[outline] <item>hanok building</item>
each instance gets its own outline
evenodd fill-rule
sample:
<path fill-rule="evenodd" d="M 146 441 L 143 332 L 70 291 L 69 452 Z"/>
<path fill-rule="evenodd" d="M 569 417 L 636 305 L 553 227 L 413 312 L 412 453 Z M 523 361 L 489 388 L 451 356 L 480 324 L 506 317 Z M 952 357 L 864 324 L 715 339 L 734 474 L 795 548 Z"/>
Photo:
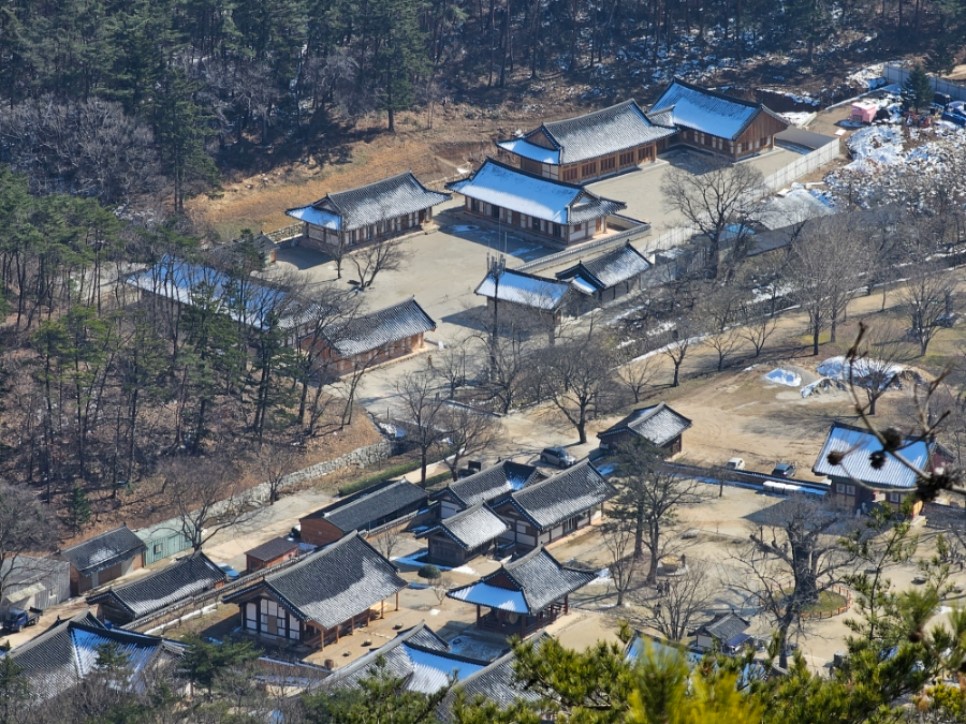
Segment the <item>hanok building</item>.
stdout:
<path fill-rule="evenodd" d="M 590 524 L 602 514 L 603 503 L 616 495 L 616 491 L 587 460 L 542 481 L 531 484 L 494 503 L 492 508 L 508 525 L 510 529 L 503 537 L 521 550 L 527 550 L 549 543 Z"/>
<path fill-rule="evenodd" d="M 536 466 L 505 460 L 474 474 L 451 483 L 445 488 L 434 494 L 433 499 L 439 502 L 440 518 L 445 519 L 471 507 L 503 497 L 532 483 L 543 479 L 543 475 Z"/>
<path fill-rule="evenodd" d="M 426 333 L 435 331 L 437 325 L 413 297 L 403 302 L 362 315 L 351 321 L 331 339 L 303 338 L 302 345 L 315 343 L 321 346 L 317 351 L 327 372 L 335 378 L 417 352 L 423 347 Z"/>
<path fill-rule="evenodd" d="M 156 572 L 127 584 L 109 589 L 88 597 L 88 605 L 99 607 L 99 618 L 112 624 L 124 625 L 201 593 L 221 587 L 225 582 L 225 573 L 203 553 L 199 552 L 175 562 Z"/>
<path fill-rule="evenodd" d="M 357 533 L 351 533 L 340 540 L 306 557 L 300 561 L 253 584 L 224 597 L 224 603 L 238 603 L 240 611 L 240 624 L 243 631 L 258 636 L 321 648 L 353 633 L 355 628 L 367 626 L 371 619 L 385 616 L 385 600 L 395 596 L 395 609 L 398 610 L 398 593 L 408 584 L 399 576 L 396 568 Z"/>
<path fill-rule="evenodd" d="M 874 434 L 864 428 L 833 422 L 813 469 L 814 474 L 828 477 L 831 482 L 831 499 L 849 510 L 866 511 L 875 503 L 885 503 L 895 508 L 900 507 L 906 498 L 915 494 L 918 477 L 915 470 L 928 470 L 932 467 L 936 444 L 919 439 L 908 439 L 894 452 L 884 453 L 882 444 Z M 915 501 L 912 514 L 917 515 L 921 509 L 922 501 Z M 835 465 L 828 459 L 831 453 L 842 459 Z"/>
<path fill-rule="evenodd" d="M 508 166 L 488 158 L 479 169 L 466 179 L 451 183 L 447 187 L 464 196 L 465 208 L 471 214 L 538 236 L 545 241 L 562 248 L 591 239 L 607 231 L 608 225 L 607 217 L 627 207 L 623 202 L 601 197 L 579 186 L 540 177 Z"/>
<path fill-rule="evenodd" d="M 717 615 L 710 621 L 702 625 L 695 630 L 695 646 L 702 651 L 714 650 L 730 654 L 740 651 L 752 637 L 746 633 L 750 622 L 733 613 L 723 613 Z"/>
<path fill-rule="evenodd" d="M 488 308 L 493 315 L 503 315 L 521 314 L 521 323 L 532 323 L 552 330 L 559 326 L 563 316 L 578 311 L 579 298 L 569 283 L 549 279 L 510 269 L 494 267 L 487 274 L 475 290 L 475 294 L 486 298 Z"/>
<path fill-rule="evenodd" d="M 70 582 L 72 595 L 77 595 L 107 583 L 140 568 L 144 565 L 144 558 L 146 547 L 143 541 L 125 526 L 121 527 L 93 537 L 61 551 L 60 557 L 70 563 Z"/>
<path fill-rule="evenodd" d="M 89 613 L 85 613 L 60 621 L 28 642 L 13 649 L 8 655 L 17 668 L 19 679 L 28 686 L 30 696 L 18 705 L 28 708 L 32 705 L 50 701 L 60 696 L 69 696 L 70 692 L 89 678 L 104 674 L 98 663 L 101 652 L 108 646 L 114 648 L 124 659 L 125 675 L 111 683 L 126 692 L 143 692 L 153 677 L 175 665 L 186 649 L 180 644 L 154 636 L 116 628 L 108 629 Z"/>
<path fill-rule="evenodd" d="M 301 539 L 306 543 L 319 546 L 326 545 L 342 538 L 347 534 L 356 531 L 365 533 L 406 519 L 426 505 L 429 496 L 422 487 L 401 479 L 358 492 L 300 519 Z"/>
<path fill-rule="evenodd" d="M 629 100 L 610 107 L 565 120 L 544 123 L 520 137 L 496 142 L 501 151 L 513 157 L 522 170 L 546 178 L 575 183 L 583 183 L 634 168 L 643 163 L 653 162 L 675 130 L 657 125 L 648 118 L 635 101 Z"/>
<path fill-rule="evenodd" d="M 762 104 L 739 99 L 674 79 L 654 103 L 646 116 L 658 126 L 674 126 L 678 131 L 675 142 L 728 157 L 735 160 L 774 148 L 775 136 L 789 127 L 789 122 Z"/>
<path fill-rule="evenodd" d="M 627 416 L 609 428 L 597 434 L 601 449 L 612 450 L 619 448 L 623 444 L 631 443 L 637 440 L 644 440 L 660 450 L 669 457 L 681 451 L 683 433 L 692 426 L 692 421 L 674 410 L 664 402 L 659 404 L 636 409 Z"/>
<path fill-rule="evenodd" d="M 380 670 L 399 682 L 402 690 L 432 695 L 484 669 L 487 663 L 459 655 L 451 651 L 450 645 L 423 623 L 416 626 L 401 633 L 383 646 L 373 649 L 352 663 L 339 669 L 322 681 L 319 688 L 328 691 L 357 687 L 365 680 L 379 674 Z"/>
<path fill-rule="evenodd" d="M 453 567 L 460 566 L 475 557 L 487 553 L 491 547 L 508 529 L 508 524 L 484 504 L 477 504 L 472 507 L 443 519 L 428 529 L 418 533 L 416 538 L 427 538 L 429 560 Z"/>
<path fill-rule="evenodd" d="M 610 302 L 641 288 L 642 279 L 653 265 L 629 243 L 589 261 L 581 260 L 578 264 L 556 273 L 556 279 L 569 282 L 578 292 L 594 299 L 598 303 Z"/>
<path fill-rule="evenodd" d="M 288 209 L 285 214 L 304 223 L 303 244 L 323 251 L 346 250 L 368 243 L 402 235 L 411 232 L 432 219 L 433 207 L 450 199 L 450 194 L 432 191 L 423 186 L 410 171 L 362 187 L 331 194 L 309 205 Z"/>
<path fill-rule="evenodd" d="M 566 567 L 562 565 L 541 546 L 522 557 L 504 565 L 499 569 L 471 584 L 450 590 L 446 595 L 453 599 L 476 605 L 476 624 L 481 628 L 499 631 L 508 635 L 514 634 L 524 636 L 536 629 L 552 623 L 558 616 L 567 614 L 569 610 L 569 595 L 589 583 L 596 577 L 595 573 Z"/>

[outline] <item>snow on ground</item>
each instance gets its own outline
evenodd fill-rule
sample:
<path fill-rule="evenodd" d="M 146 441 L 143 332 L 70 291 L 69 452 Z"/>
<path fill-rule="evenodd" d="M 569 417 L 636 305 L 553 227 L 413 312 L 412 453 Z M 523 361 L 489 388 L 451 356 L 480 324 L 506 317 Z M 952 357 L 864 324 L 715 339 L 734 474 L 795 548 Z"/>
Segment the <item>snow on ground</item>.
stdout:
<path fill-rule="evenodd" d="M 613 581 L 609 571 L 609 568 L 605 567 L 597 571 L 597 577 L 590 581 L 589 585 L 608 585 Z"/>
<path fill-rule="evenodd" d="M 793 387 L 799 387 L 802 382 L 800 375 L 792 371 L 780 368 L 777 368 L 763 376 L 767 381 L 781 385 Z"/>
<path fill-rule="evenodd" d="M 817 366 L 817 373 L 823 376 L 818 380 L 802 388 L 801 393 L 804 399 L 816 393 L 831 390 L 844 390 L 849 382 L 851 369 L 852 382 L 861 387 L 884 388 L 898 384 L 897 377 L 906 371 L 907 367 L 873 358 L 858 358 L 851 365 L 844 356 L 837 356 L 825 360 Z"/>
<path fill-rule="evenodd" d="M 761 90 L 764 92 L 786 97 L 796 103 L 817 107 L 822 104 L 819 100 L 807 95 L 802 95 L 792 92 L 784 90 L 772 88 L 762 88 Z"/>
<path fill-rule="evenodd" d="M 807 398 L 819 393 L 837 390 L 845 390 L 845 385 L 840 381 L 824 377 L 801 388 L 801 394 L 802 398 Z"/>
<path fill-rule="evenodd" d="M 864 128 L 853 134 L 846 144 L 855 160 L 847 167 L 857 170 L 872 170 L 877 166 L 887 166 L 903 162 L 904 141 L 902 129 L 897 127 L 876 125 Z"/>
<path fill-rule="evenodd" d="M 850 86 L 862 89 L 871 90 L 878 88 L 886 84 L 887 80 L 883 77 L 884 69 L 884 64 L 878 63 L 863 68 L 851 74 L 846 78 Z"/>
<path fill-rule="evenodd" d="M 427 563 L 428 549 L 422 549 L 409 555 L 394 557 L 391 560 L 396 563 L 415 568 L 420 568 Z M 439 571 L 451 571 L 462 574 L 473 575 L 478 575 L 476 571 L 469 566 L 449 567 L 440 564 L 432 563 Z"/>
<path fill-rule="evenodd" d="M 778 114 L 781 116 L 794 126 L 796 127 L 803 128 L 809 124 L 814 119 L 816 115 L 814 112 L 802 112 L 795 111 L 791 112 L 783 112 Z"/>

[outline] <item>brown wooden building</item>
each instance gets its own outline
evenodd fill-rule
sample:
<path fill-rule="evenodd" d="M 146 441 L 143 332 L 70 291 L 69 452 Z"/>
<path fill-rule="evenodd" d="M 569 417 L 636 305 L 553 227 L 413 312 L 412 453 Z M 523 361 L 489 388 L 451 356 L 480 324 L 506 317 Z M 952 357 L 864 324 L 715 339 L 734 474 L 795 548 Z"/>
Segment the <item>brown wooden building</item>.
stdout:
<path fill-rule="evenodd" d="M 77 595 L 110 582 L 143 566 L 146 544 L 126 526 L 121 527 L 96 536 L 61 551 L 60 557 L 70 563 L 70 571 L 71 595 Z"/>
<path fill-rule="evenodd" d="M 643 163 L 652 163 L 674 133 L 674 129 L 657 125 L 648 118 L 634 100 L 628 100 L 613 106 L 573 118 L 545 123 L 519 137 L 496 142 L 502 155 L 508 157 L 522 170 L 545 178 L 573 183 L 584 183 L 634 168 Z"/>
<path fill-rule="evenodd" d="M 391 563 L 355 532 L 254 584 L 224 597 L 224 603 L 238 603 L 241 629 L 245 632 L 275 641 L 298 643 L 320 648 L 354 632 L 355 628 L 368 626 L 370 620 L 384 617 L 386 599 L 395 598 L 395 609 L 398 610 L 398 593 L 407 585 Z"/>
<path fill-rule="evenodd" d="M 298 556 L 299 552 L 299 544 L 286 538 L 276 537 L 256 547 L 246 551 L 246 572 L 250 573 L 254 571 L 273 567 Z"/>
<path fill-rule="evenodd" d="M 735 98 L 718 92 L 709 90 L 675 79 L 663 92 L 646 114 L 654 125 L 677 128 L 677 134 L 671 142 L 694 147 L 735 160 L 774 148 L 774 137 L 789 126 L 789 122 L 762 104 Z"/>
<path fill-rule="evenodd" d="M 429 562 L 436 562 L 449 566 L 460 566 L 473 558 L 488 552 L 496 540 L 507 531 L 508 525 L 488 507 L 482 503 L 442 519 L 430 528 L 418 534 L 417 538 L 427 538 Z"/>
<path fill-rule="evenodd" d="M 683 433 L 692 426 L 692 421 L 674 410 L 664 403 L 637 409 L 609 428 L 597 434 L 602 450 L 612 450 L 618 448 L 621 444 L 631 442 L 638 439 L 647 441 L 659 449 L 667 456 L 671 456 L 681 451 Z"/>
<path fill-rule="evenodd" d="M 488 158 L 481 167 L 468 178 L 449 184 L 449 188 L 463 195 L 465 210 L 475 216 L 538 236 L 555 246 L 562 248 L 591 239 L 608 230 L 607 217 L 627 207 L 623 202 L 601 197 L 579 186 L 546 178 L 514 168 Z"/>
<path fill-rule="evenodd" d="M 303 239 L 300 243 L 326 252 L 351 249 L 368 243 L 409 233 L 432 219 L 433 206 L 448 200 L 449 194 L 432 191 L 423 186 L 410 171 L 362 187 L 331 194 L 309 205 L 288 209 L 285 214 L 304 223 Z"/>

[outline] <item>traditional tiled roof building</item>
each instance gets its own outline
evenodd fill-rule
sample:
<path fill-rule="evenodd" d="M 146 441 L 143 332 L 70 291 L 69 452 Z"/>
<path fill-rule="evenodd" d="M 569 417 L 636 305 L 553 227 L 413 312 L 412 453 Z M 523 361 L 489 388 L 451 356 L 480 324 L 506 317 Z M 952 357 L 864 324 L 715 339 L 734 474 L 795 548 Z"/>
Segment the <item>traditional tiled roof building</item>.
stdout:
<path fill-rule="evenodd" d="M 70 563 L 71 593 L 77 595 L 104 584 L 143 566 L 146 547 L 143 541 L 124 525 L 116 529 L 100 534 L 61 551 L 60 557 Z"/>
<path fill-rule="evenodd" d="M 638 439 L 645 440 L 669 456 L 681 452 L 683 432 L 692 426 L 692 421 L 674 410 L 664 402 L 659 404 L 636 409 L 627 416 L 609 428 L 597 434 L 602 449 L 608 450 L 617 448 L 620 444 Z"/>
<path fill-rule="evenodd" d="M 471 559 L 488 551 L 494 542 L 508 530 L 508 524 L 484 504 L 480 503 L 465 510 L 445 518 L 426 530 L 419 533 L 417 537 L 427 537 L 429 558 L 434 562 L 438 562 L 448 566 L 459 566 Z"/>
<path fill-rule="evenodd" d="M 541 480 L 543 476 L 536 466 L 504 460 L 474 474 L 453 482 L 445 488 L 434 494 L 433 499 L 440 501 L 440 518 L 446 518 L 473 506 L 498 499 L 533 482 Z"/>
<path fill-rule="evenodd" d="M 629 243 L 590 260 L 577 262 L 578 264 L 556 273 L 556 279 L 567 281 L 577 290 L 601 303 L 612 301 L 640 288 L 643 276 L 653 265 Z"/>

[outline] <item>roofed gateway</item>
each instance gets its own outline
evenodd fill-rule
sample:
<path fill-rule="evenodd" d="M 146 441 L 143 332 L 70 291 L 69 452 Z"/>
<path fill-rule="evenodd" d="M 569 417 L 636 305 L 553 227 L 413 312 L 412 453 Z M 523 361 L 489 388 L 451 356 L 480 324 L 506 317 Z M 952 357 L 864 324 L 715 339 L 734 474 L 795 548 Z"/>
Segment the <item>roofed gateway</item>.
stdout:
<path fill-rule="evenodd" d="M 286 214 L 304 223 L 303 243 L 323 251 L 348 249 L 369 242 L 401 235 L 418 228 L 432 219 L 432 207 L 449 199 L 449 194 L 429 190 L 418 181 L 411 170 L 362 187 L 331 194 L 309 205 L 287 209 Z"/>
<path fill-rule="evenodd" d="M 566 246 L 587 240 L 607 231 L 607 216 L 624 209 L 627 205 L 622 202 L 598 196 L 578 186 L 549 179 L 521 171 L 488 158 L 482 166 L 467 179 L 451 183 L 447 187 L 465 196 L 465 209 L 473 214 L 539 235 L 559 246 Z"/>
<path fill-rule="evenodd" d="M 576 183 L 603 177 L 633 168 L 642 163 L 655 161 L 658 153 L 676 130 L 655 124 L 645 114 L 633 99 L 610 107 L 565 120 L 544 123 L 520 137 L 496 142 L 499 148 L 514 159 L 517 165 L 524 171 L 546 178 Z"/>
<path fill-rule="evenodd" d="M 640 288 L 643 275 L 652 267 L 651 263 L 629 243 L 588 261 L 581 261 L 573 266 L 556 273 L 557 279 L 570 282 L 572 286 L 582 293 L 592 297 L 602 303 L 612 301 L 630 292 Z"/>

